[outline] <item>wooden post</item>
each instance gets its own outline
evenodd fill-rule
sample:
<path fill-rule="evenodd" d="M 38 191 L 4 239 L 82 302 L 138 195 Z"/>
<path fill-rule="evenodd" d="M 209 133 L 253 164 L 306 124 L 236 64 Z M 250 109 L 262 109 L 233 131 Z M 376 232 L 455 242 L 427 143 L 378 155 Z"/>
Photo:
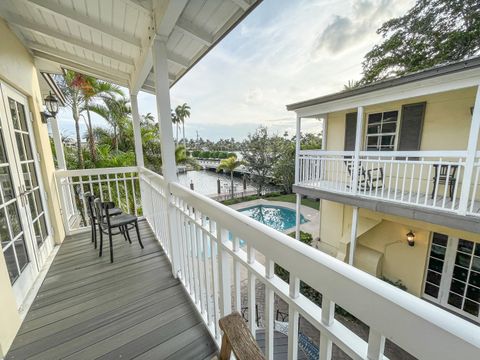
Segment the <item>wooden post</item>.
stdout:
<path fill-rule="evenodd" d="M 67 170 L 62 140 L 61 141 L 61 136 L 58 125 L 58 121 L 55 117 L 51 117 L 53 118 L 50 118 L 50 123 L 54 142 L 57 161 L 58 169 L 63 170 Z"/>
<path fill-rule="evenodd" d="M 361 105 L 357 110 L 356 136 L 355 140 L 354 161 L 352 181 L 353 181 L 352 188 L 352 193 L 356 195 L 358 188 L 358 179 L 360 164 L 360 152 L 362 147 L 363 131 L 363 108 Z"/>
<path fill-rule="evenodd" d="M 472 117 L 467 149 L 467 156 L 465 162 L 465 166 L 464 175 L 462 181 L 458 212 L 462 215 L 466 215 L 469 200 L 470 190 L 472 180 L 478 141 L 480 130 L 480 85 L 478 86 Z"/>
<path fill-rule="evenodd" d="M 140 167 L 144 167 L 144 161 L 142 141 L 141 133 L 140 118 L 138 106 L 137 94 L 134 94 L 130 89 L 130 97 L 132 116 L 132 120 L 134 136 L 134 141 L 136 160 L 136 164 Z"/>
<path fill-rule="evenodd" d="M 358 214 L 359 208 L 357 207 L 353 207 L 352 221 L 351 232 L 350 244 L 349 253 L 349 264 L 353 266 L 354 262 L 354 256 L 355 252 L 357 235 L 358 219 Z"/>
<path fill-rule="evenodd" d="M 178 182 L 175 159 L 175 147 L 173 139 L 173 133 L 171 117 L 171 106 L 169 89 L 168 66 L 167 60 L 166 39 L 161 37 L 157 36 L 153 42 L 153 50 L 152 48 L 155 83 L 156 100 L 158 117 L 160 127 L 161 147 L 162 164 L 163 176 L 167 183 Z M 179 237 L 176 230 L 175 217 L 175 209 L 171 202 L 170 190 L 167 194 L 168 211 L 167 209 L 168 227 L 166 233 L 169 239 L 173 275 L 177 277 L 180 267 L 180 256 L 178 242 Z"/>

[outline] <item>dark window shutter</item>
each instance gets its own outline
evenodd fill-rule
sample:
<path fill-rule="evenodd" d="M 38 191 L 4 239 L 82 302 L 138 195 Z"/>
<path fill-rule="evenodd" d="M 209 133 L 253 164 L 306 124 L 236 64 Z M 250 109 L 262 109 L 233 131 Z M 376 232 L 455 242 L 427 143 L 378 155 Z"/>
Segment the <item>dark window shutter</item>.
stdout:
<path fill-rule="evenodd" d="M 357 116 L 357 112 L 353 112 L 355 113 L 346 113 L 345 127 L 344 151 L 354 151 L 355 149 L 356 127 Z"/>
<path fill-rule="evenodd" d="M 425 101 L 421 103 L 402 105 L 402 112 L 398 145 L 398 151 L 416 151 L 420 150 L 422 133 L 426 105 Z"/>

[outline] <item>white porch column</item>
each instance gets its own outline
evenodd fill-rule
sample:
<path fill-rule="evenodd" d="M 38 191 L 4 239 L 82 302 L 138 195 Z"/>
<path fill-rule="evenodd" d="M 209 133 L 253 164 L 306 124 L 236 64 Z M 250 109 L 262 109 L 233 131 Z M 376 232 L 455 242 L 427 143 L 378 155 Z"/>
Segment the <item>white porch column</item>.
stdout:
<path fill-rule="evenodd" d="M 462 216 L 466 214 L 469 200 L 470 190 L 473 174 L 475 159 L 480 131 L 480 84 L 477 89 L 476 100 L 474 105 L 467 149 L 467 157 L 466 157 L 464 174 L 462 182 L 459 206 L 459 212 Z"/>
<path fill-rule="evenodd" d="M 163 176 L 169 185 L 174 182 L 178 182 L 176 170 L 175 153 L 175 147 L 173 139 L 173 134 L 171 118 L 171 109 L 168 72 L 167 57 L 165 39 L 157 36 L 153 42 L 153 49 L 152 47 L 157 110 L 160 129 L 162 166 Z M 172 203 L 170 191 L 167 191 L 166 198 L 168 205 L 168 209 L 167 213 L 168 223 L 167 235 L 169 239 L 172 268 L 173 277 L 178 277 L 181 269 L 180 265 L 179 236 L 177 232 L 178 228 L 175 219 L 175 209 Z"/>
<path fill-rule="evenodd" d="M 141 133 L 140 120 L 140 116 L 138 108 L 138 103 L 137 94 L 134 94 L 130 89 L 130 97 L 132 116 L 133 127 L 135 148 L 136 162 L 137 166 L 144 167 L 144 162 L 142 140 Z"/>
<path fill-rule="evenodd" d="M 327 148 L 327 114 L 324 114 L 322 118 L 322 141 L 321 150 L 326 150 Z M 322 199 L 319 199 L 319 209 L 318 207 L 319 215 L 319 236 L 321 239 L 322 221 Z M 319 164 L 319 176 L 322 181 L 324 172 L 323 174 L 324 169 L 322 167 L 322 162 L 320 159 Z"/>
<path fill-rule="evenodd" d="M 354 156 L 353 161 L 354 159 L 353 174 L 352 179 L 353 183 L 352 186 L 352 190 L 353 194 L 357 194 L 358 181 L 358 177 L 360 162 L 359 156 L 363 145 L 363 114 L 364 110 L 362 106 L 357 108 L 357 117 L 356 130 L 355 145 Z"/>
<path fill-rule="evenodd" d="M 349 264 L 353 266 L 354 262 L 354 258 L 356 245 L 357 236 L 358 218 L 358 214 L 359 208 L 357 207 L 353 207 L 351 234 L 349 252 Z"/>
<path fill-rule="evenodd" d="M 295 184 L 298 184 L 300 179 L 300 160 L 299 155 L 301 147 L 300 148 L 301 140 L 301 118 L 297 115 L 296 124 L 296 140 L 295 163 Z M 295 236 L 296 240 L 300 240 L 300 218 L 301 198 L 301 194 L 296 193 L 296 221 Z"/>
<path fill-rule="evenodd" d="M 160 127 L 162 166 L 164 179 L 170 182 L 177 182 L 176 166 L 175 159 L 175 147 L 173 137 L 173 133 L 171 117 L 171 109 L 168 72 L 167 56 L 165 40 L 157 36 L 153 43 L 153 62 L 155 81 L 157 110 Z"/>
<path fill-rule="evenodd" d="M 64 152 L 63 145 L 61 138 L 61 136 L 58 125 L 58 120 L 55 118 L 50 118 L 50 124 L 51 126 L 54 143 L 55 148 L 58 167 L 61 170 L 67 170 Z"/>

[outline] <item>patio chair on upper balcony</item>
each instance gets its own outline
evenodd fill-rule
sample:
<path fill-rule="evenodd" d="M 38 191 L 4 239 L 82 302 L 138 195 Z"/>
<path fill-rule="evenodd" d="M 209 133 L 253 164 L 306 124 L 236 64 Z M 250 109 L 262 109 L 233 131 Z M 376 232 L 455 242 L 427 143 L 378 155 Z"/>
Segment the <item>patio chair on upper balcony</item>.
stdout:
<path fill-rule="evenodd" d="M 363 191 L 369 191 L 379 189 L 381 189 L 383 185 L 383 167 L 374 168 L 366 170 L 361 163 L 359 165 L 358 172 L 358 176 L 357 189 Z M 345 161 L 349 175 L 353 178 L 354 165 L 351 162 Z"/>
<path fill-rule="evenodd" d="M 434 199 L 436 191 L 437 184 L 442 185 L 448 186 L 450 200 L 453 201 L 453 194 L 456 182 L 456 172 L 459 165 L 442 165 L 437 164 L 433 165 L 435 172 L 433 179 L 433 187 L 432 191 L 431 198 Z"/>
<path fill-rule="evenodd" d="M 100 234 L 100 245 L 99 256 L 102 257 L 103 245 L 103 234 L 108 235 L 109 239 L 110 255 L 110 262 L 113 263 L 113 243 L 112 241 L 113 235 L 122 234 L 127 238 L 129 243 L 132 243 L 129 232 L 129 230 L 135 227 L 137 235 L 137 239 L 142 249 L 144 248 L 140 236 L 137 217 L 133 215 L 123 213 L 119 215 L 113 216 L 109 212 L 116 207 L 113 202 L 103 202 L 98 198 L 94 200 L 94 205 L 96 217 L 99 226 Z M 113 232 L 114 228 L 118 228 L 119 232 Z"/>

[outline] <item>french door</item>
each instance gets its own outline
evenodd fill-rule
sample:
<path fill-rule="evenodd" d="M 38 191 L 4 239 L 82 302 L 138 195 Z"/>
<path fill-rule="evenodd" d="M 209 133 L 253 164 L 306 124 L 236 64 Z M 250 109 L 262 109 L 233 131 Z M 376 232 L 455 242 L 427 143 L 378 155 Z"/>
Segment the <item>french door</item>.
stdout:
<path fill-rule="evenodd" d="M 469 240 L 452 237 L 438 233 L 433 233 L 432 238 L 426 275 L 424 289 L 424 297 L 475 321 L 480 322 L 480 244 Z"/>
<path fill-rule="evenodd" d="M 24 96 L 3 83 L 0 83 L 0 240 L 10 279 L 18 307 L 20 307 L 43 265 L 53 247 L 53 241 L 50 231 L 50 226 L 44 199 L 45 195 L 38 167 L 38 162 L 35 141 L 33 134 L 27 100 Z"/>

